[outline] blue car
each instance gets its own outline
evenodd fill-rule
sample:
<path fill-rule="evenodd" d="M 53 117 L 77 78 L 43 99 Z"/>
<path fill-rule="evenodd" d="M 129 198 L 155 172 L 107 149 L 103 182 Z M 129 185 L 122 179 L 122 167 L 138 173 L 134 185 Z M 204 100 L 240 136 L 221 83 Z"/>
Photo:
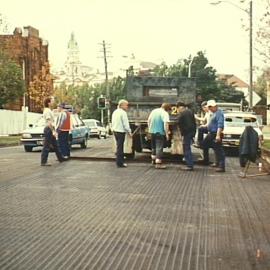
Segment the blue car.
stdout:
<path fill-rule="evenodd" d="M 37 123 L 22 132 L 21 143 L 23 145 L 26 152 L 31 152 L 34 148 L 39 146 L 43 146 L 44 136 L 43 130 L 44 130 L 45 125 L 46 124 L 42 116 L 37 122 Z M 70 131 L 69 138 L 69 142 L 70 146 L 78 144 L 83 148 L 87 148 L 87 142 L 89 138 L 90 130 L 83 122 L 80 118 L 78 114 L 74 113 L 71 113 L 71 118 L 72 130 Z M 57 117 L 57 113 L 55 113 L 55 117 Z"/>

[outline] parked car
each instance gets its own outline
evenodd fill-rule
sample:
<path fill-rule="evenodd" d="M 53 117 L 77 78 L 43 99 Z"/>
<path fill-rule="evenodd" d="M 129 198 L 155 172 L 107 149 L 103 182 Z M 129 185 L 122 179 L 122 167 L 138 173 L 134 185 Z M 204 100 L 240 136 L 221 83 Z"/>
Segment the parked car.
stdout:
<path fill-rule="evenodd" d="M 99 120 L 93 119 L 84 119 L 83 121 L 85 124 L 90 130 L 90 136 L 92 137 L 96 137 L 100 139 L 102 138 L 102 137 L 106 139 L 108 136 L 108 130 L 103 126 Z"/>
<path fill-rule="evenodd" d="M 43 132 L 45 125 L 45 121 L 42 116 L 32 127 L 32 125 L 27 129 L 23 131 L 21 139 L 21 144 L 23 144 L 26 152 L 30 152 L 32 151 L 34 147 L 42 146 L 43 145 L 44 137 L 44 132 Z M 81 148 L 86 148 L 89 135 L 90 132 L 88 127 L 87 127 L 76 113 L 71 113 L 71 119 L 72 129 L 70 132 L 69 136 L 69 140 L 70 146 L 77 144 L 80 144 Z M 57 117 L 57 113 L 55 113 L 55 117 Z"/>
<path fill-rule="evenodd" d="M 255 129 L 258 134 L 261 143 L 263 140 L 263 136 L 262 131 L 260 128 L 260 123 L 256 115 L 249 112 L 225 112 L 224 115 L 224 131 L 223 146 L 226 147 L 231 147 L 238 148 L 240 144 L 240 137 L 242 133 L 243 133 L 246 126 L 251 126 Z"/>

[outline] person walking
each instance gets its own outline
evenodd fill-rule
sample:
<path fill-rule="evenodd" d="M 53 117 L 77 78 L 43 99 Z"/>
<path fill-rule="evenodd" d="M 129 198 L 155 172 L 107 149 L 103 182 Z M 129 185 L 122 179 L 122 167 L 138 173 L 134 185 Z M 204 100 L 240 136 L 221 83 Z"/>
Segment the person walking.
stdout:
<path fill-rule="evenodd" d="M 54 126 L 54 117 L 53 113 L 50 108 L 51 102 L 51 98 L 47 98 L 44 100 L 44 104 L 43 117 L 46 123 L 46 125 L 44 129 L 44 139 L 43 148 L 41 154 L 41 166 L 51 166 L 51 164 L 47 162 L 48 160 L 48 156 L 51 149 L 53 149 L 54 150 L 56 155 L 59 162 L 63 162 L 65 160 L 60 151 L 57 144 L 56 138 L 56 134 Z"/>
<path fill-rule="evenodd" d="M 124 161 L 124 149 L 125 135 L 128 134 L 131 138 L 132 136 L 131 131 L 127 114 L 128 106 L 128 101 L 124 99 L 121 99 L 118 103 L 118 108 L 113 112 L 112 117 L 112 129 L 116 142 L 116 164 L 118 168 L 125 168 L 128 166 L 127 165 Z"/>
<path fill-rule="evenodd" d="M 202 143 L 203 153 L 203 162 L 205 165 L 209 164 L 209 148 L 213 148 L 215 154 L 216 162 L 216 168 L 217 166 L 216 172 L 225 172 L 225 154 L 224 150 L 222 146 L 223 131 L 224 127 L 224 115 L 222 110 L 218 109 L 218 107 L 215 101 L 216 100 L 208 100 L 207 105 L 209 109 L 213 114 L 211 118 L 210 122 L 208 125 L 208 133 L 206 137 L 203 141 Z"/>
<path fill-rule="evenodd" d="M 191 145 L 193 141 L 193 139 L 196 133 L 196 124 L 194 115 L 192 111 L 186 107 L 186 106 L 183 102 L 179 102 L 176 104 L 177 110 L 178 114 L 179 112 L 178 123 L 181 134 L 183 138 L 183 146 L 184 156 L 186 164 L 186 168 L 182 168 L 184 169 L 182 170 L 191 171 L 194 169 L 193 155 L 192 157 Z"/>
<path fill-rule="evenodd" d="M 204 134 L 207 134 L 208 132 L 208 125 L 210 122 L 210 121 L 212 114 L 208 107 L 207 106 L 207 101 L 203 101 L 201 105 L 204 112 L 205 113 L 203 117 L 199 117 L 196 115 L 195 114 L 195 119 L 201 122 L 199 123 L 201 124 L 198 129 L 197 144 L 200 148 L 201 146 L 201 144 L 204 138 Z"/>
<path fill-rule="evenodd" d="M 55 126 L 58 137 L 58 141 L 60 150 L 63 156 L 68 159 L 70 156 L 69 136 L 69 132 L 71 129 L 71 120 L 70 111 L 69 113 L 66 109 L 65 111 L 65 103 L 60 103 L 58 106 L 58 112 L 59 112 L 58 116 L 56 120 L 56 124 Z"/>
<path fill-rule="evenodd" d="M 157 109 L 152 110 L 148 118 L 148 122 L 149 132 L 151 135 L 151 143 L 152 153 L 151 155 L 152 163 L 155 164 L 155 168 L 160 169 L 164 169 L 167 167 L 166 166 L 162 164 L 163 150 L 165 139 L 169 140 L 169 113 L 168 113 L 171 109 L 171 105 L 168 103 L 163 103 L 160 108 L 155 108 Z"/>

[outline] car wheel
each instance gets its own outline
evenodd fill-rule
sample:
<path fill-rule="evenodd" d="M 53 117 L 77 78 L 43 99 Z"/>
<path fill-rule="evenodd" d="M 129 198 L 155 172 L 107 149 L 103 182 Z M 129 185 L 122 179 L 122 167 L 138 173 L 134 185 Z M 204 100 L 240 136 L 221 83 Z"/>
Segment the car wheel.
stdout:
<path fill-rule="evenodd" d="M 25 152 L 32 152 L 33 147 L 31 146 L 25 146 L 27 145 L 24 146 Z"/>
<path fill-rule="evenodd" d="M 80 144 L 82 149 L 86 149 L 87 147 L 87 145 L 88 137 L 86 136 L 83 142 Z"/>

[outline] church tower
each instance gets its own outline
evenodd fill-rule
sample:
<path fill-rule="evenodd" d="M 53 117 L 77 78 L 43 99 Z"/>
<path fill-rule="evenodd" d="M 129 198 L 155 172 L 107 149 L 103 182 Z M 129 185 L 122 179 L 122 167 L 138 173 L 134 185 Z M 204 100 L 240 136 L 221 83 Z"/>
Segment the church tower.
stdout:
<path fill-rule="evenodd" d="M 74 32 L 72 32 L 71 35 L 71 37 L 68 43 L 67 55 L 67 59 L 65 63 L 65 71 L 67 76 L 72 78 L 73 82 L 77 79 L 75 78 L 81 77 L 81 63 L 79 57 L 79 49 L 77 41 L 75 39 Z"/>

